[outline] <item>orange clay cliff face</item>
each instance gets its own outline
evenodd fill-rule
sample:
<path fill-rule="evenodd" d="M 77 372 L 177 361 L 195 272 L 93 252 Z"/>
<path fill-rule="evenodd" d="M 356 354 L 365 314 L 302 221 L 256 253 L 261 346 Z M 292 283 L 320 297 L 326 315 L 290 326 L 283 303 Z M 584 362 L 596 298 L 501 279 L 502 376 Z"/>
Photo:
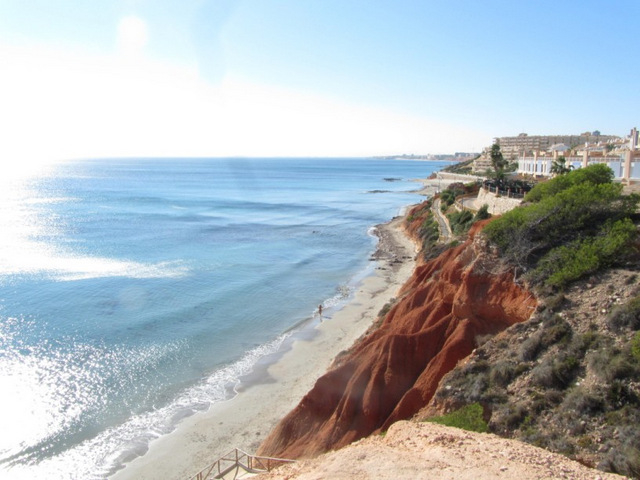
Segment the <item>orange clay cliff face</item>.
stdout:
<path fill-rule="evenodd" d="M 280 422 L 260 447 L 258 454 L 286 458 L 311 457 L 326 451 L 339 448 L 359 439 L 385 430 L 394 422 L 411 417 L 429 402 L 443 376 L 475 349 L 479 337 L 494 334 L 513 324 L 528 319 L 536 305 L 535 297 L 514 282 L 513 275 L 500 266 L 500 260 L 486 246 L 478 233 L 482 225 L 477 224 L 465 243 L 446 251 L 438 257 L 419 267 L 400 292 L 399 300 L 389 312 L 381 326 L 362 338 L 330 371 L 320 378 L 295 409 Z"/>

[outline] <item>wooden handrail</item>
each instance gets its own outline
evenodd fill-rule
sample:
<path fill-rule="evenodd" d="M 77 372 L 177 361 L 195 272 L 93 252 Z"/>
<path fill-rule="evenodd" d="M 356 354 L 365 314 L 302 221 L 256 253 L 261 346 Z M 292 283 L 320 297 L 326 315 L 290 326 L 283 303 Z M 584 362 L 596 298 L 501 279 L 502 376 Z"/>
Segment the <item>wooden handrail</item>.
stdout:
<path fill-rule="evenodd" d="M 271 471 L 274 468 L 286 463 L 294 463 L 294 460 L 270 457 L 265 457 L 250 455 L 243 451 L 238 449 L 234 449 L 200 471 L 188 480 L 198 480 L 221 479 L 236 469 L 236 473 L 233 478 L 235 479 L 240 469 L 250 473 L 258 473 Z M 246 463 L 242 463 L 244 459 Z"/>

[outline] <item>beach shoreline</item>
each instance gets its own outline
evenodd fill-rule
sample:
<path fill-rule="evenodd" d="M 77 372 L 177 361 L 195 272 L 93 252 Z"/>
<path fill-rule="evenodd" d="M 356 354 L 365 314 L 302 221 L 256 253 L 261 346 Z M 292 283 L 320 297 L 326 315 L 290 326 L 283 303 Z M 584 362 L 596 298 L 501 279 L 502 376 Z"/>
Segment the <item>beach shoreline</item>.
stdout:
<path fill-rule="evenodd" d="M 377 263 L 372 274 L 364 278 L 350 301 L 340 310 L 323 315 L 322 320 L 313 327 L 313 334 L 296 338 L 287 350 L 272 363 L 259 367 L 261 379 L 253 374 L 253 380 L 242 384 L 232 399 L 212 405 L 208 411 L 197 413 L 183 420 L 174 431 L 152 442 L 147 452 L 127 463 L 123 468 L 108 478 L 115 480 L 170 478 L 189 478 L 221 456 L 237 448 L 252 454 L 281 418 L 294 408 L 315 383 L 330 367 L 336 357 L 343 351 L 353 346 L 375 321 L 379 312 L 387 302 L 393 298 L 415 270 L 416 246 L 402 228 L 404 214 L 374 228 L 379 241 L 371 260 Z"/>

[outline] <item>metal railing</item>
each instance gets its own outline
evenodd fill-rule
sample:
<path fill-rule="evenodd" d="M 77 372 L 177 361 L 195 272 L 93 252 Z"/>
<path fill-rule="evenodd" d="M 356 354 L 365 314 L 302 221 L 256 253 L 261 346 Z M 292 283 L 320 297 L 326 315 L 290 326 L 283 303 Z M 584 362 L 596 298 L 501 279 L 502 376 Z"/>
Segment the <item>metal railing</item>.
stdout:
<path fill-rule="evenodd" d="M 465 200 L 472 199 L 472 200 L 477 199 L 478 193 L 469 193 L 471 194 L 466 194 L 456 197 L 454 204 L 455 208 L 460 212 L 466 210 L 467 210 L 473 213 L 477 213 L 477 208 L 469 206 L 470 205 L 465 205 Z"/>
<path fill-rule="evenodd" d="M 522 189 L 518 189 L 514 188 L 514 189 L 509 188 L 505 189 L 501 189 L 497 186 L 493 185 L 483 185 L 483 187 L 490 192 L 503 197 L 520 199 L 524 197 L 526 193 Z"/>
<path fill-rule="evenodd" d="M 234 449 L 190 478 L 189 480 L 202 480 L 231 478 L 235 479 L 241 471 L 252 473 L 261 473 L 268 472 L 281 465 L 295 462 L 294 460 L 250 455 L 243 451 L 238 449 Z"/>

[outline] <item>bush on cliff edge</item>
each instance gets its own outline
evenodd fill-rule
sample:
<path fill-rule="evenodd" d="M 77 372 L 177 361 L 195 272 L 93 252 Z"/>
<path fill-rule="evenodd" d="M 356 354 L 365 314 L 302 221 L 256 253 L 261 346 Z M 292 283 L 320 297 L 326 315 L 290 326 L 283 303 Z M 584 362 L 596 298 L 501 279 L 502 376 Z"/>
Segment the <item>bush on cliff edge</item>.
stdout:
<path fill-rule="evenodd" d="M 484 433 L 488 431 L 488 425 L 483 416 L 483 407 L 478 403 L 474 403 L 463 407 L 446 415 L 429 418 L 427 421 L 433 423 L 454 427 L 469 431 Z"/>
<path fill-rule="evenodd" d="M 557 177 L 536 186 L 524 199 L 530 203 L 509 212 L 487 226 L 484 231 L 490 241 L 497 245 L 506 259 L 526 272 L 529 281 L 534 285 L 546 285 L 552 287 L 562 287 L 573 281 L 625 260 L 635 251 L 634 244 L 638 236 L 637 230 L 631 219 L 637 211 L 640 195 L 622 195 L 622 185 L 612 183 L 612 173 L 607 166 L 598 164 Z"/>

